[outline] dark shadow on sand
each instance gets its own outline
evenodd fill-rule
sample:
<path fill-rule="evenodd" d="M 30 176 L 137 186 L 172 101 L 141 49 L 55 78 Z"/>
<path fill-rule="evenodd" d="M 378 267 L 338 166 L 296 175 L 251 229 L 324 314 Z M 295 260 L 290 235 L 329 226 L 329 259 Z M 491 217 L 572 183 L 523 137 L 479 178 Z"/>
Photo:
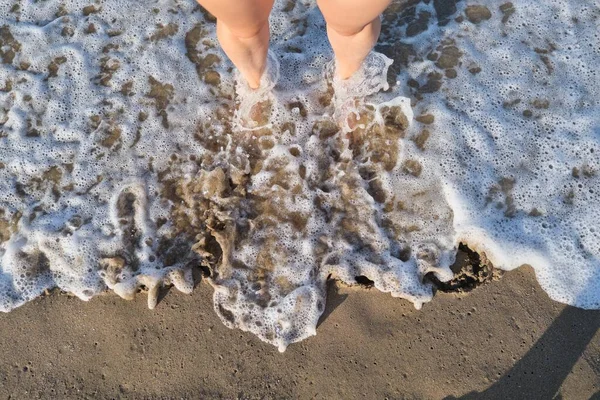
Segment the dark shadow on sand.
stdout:
<path fill-rule="evenodd" d="M 193 285 L 193 289 L 196 290 L 200 284 L 205 278 L 210 277 L 210 272 L 208 268 L 204 267 L 199 267 L 197 268 L 192 268 Z M 164 300 L 173 287 L 172 285 L 160 287 L 157 302 L 157 306 Z"/>
<path fill-rule="evenodd" d="M 323 312 L 317 324 L 317 328 L 328 318 L 331 313 L 345 301 L 348 296 L 347 294 L 340 294 L 338 286 L 335 280 L 329 279 L 327 282 L 327 293 L 325 310 Z"/>
<path fill-rule="evenodd" d="M 530 350 L 499 380 L 485 391 L 478 393 L 473 392 L 460 397 L 446 397 L 446 400 L 455 399 L 469 400 L 474 399 L 554 399 L 564 381 L 600 327 L 600 310 L 585 310 L 573 307 L 567 306 Z M 600 399 L 600 391 L 592 396 L 593 399 Z"/>

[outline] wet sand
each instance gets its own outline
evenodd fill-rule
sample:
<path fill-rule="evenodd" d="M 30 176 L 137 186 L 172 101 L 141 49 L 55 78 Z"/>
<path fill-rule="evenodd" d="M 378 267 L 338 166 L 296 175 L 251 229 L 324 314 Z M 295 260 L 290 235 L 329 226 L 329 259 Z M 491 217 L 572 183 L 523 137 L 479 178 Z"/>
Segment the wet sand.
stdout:
<path fill-rule="evenodd" d="M 326 309 L 315 336 L 290 346 L 284 355 L 252 334 L 226 328 L 213 310 L 212 289 L 202 281 L 191 296 L 174 291 L 166 292 L 155 310 L 148 310 L 145 294 L 129 303 L 110 293 L 86 302 L 57 292 L 35 300 L 7 314 L 0 314 L 0 398 L 312 398 L 441 399 L 445 398 L 526 399 L 600 399 L 600 311 L 585 311 L 551 301 L 538 285 L 531 269 L 521 268 L 465 294 L 439 293 L 418 312 L 410 303 L 374 290 L 330 284 Z M 447 95 L 450 81 L 461 76 L 485 76 L 486 64 L 476 65 L 477 53 L 461 47 L 457 38 L 491 18 L 504 24 L 522 7 L 508 2 L 492 9 L 471 4 L 457 16 L 456 1 L 433 1 L 433 10 L 425 11 L 420 1 L 396 2 L 385 15 L 379 50 L 394 59 L 391 78 L 429 59 L 436 68 L 404 75 L 401 84 L 408 86 L 421 132 L 405 141 L 414 143 L 420 154 L 430 147 L 444 122 L 428 96 Z M 142 104 L 130 125 L 140 128 L 129 144 L 119 107 L 90 115 L 89 129 L 97 132 L 99 149 L 114 154 L 125 144 L 133 148 L 152 134 L 147 125 L 157 118 L 161 136 L 189 114 L 184 105 L 198 103 L 192 98 L 178 96 L 167 72 L 124 81 L 132 66 L 120 53 L 131 49 L 109 17 L 106 28 L 95 5 L 71 11 L 69 18 L 56 19 L 53 44 L 61 43 L 85 25 L 84 35 L 105 35 L 102 53 L 95 62 L 101 74 L 91 79 L 113 95 L 121 94 L 125 105 Z M 214 98 L 230 99 L 218 71 L 224 68 L 201 23 L 184 23 L 191 12 L 181 12 L 182 25 L 159 25 L 148 39 L 156 49 L 179 31 L 181 51 L 177 59 L 193 62 L 192 76 L 214 88 Z M 511 96 L 501 99 L 503 109 L 512 109 L 527 122 L 540 118 L 551 103 L 544 99 Z M 46 81 L 71 82 L 65 74 L 72 62 L 63 56 L 53 58 L 47 68 L 32 67 L 41 88 Z M 456 26 L 456 35 L 430 34 L 433 45 L 418 47 L 411 38 L 454 20 L 458 23 L 466 18 L 474 25 Z M 544 76 L 553 74 L 554 44 L 537 48 L 533 37 L 528 55 L 536 59 Z M 205 136 L 200 125 L 194 139 L 216 156 L 225 142 L 225 136 L 214 135 L 213 123 L 206 123 Z M 175 166 L 189 159 L 186 148 L 176 158 L 156 157 L 171 162 L 166 179 L 160 182 L 168 195 L 183 174 Z M 501 212 L 509 218 L 515 217 L 511 180 L 503 180 L 489 192 L 504 195 Z M 65 163 L 64 172 L 55 165 L 44 172 L 42 189 L 59 194 L 57 184 L 70 173 Z M 25 53 L 26 42 L 17 42 L 8 28 L 3 28 L 6 62 L 10 65 L 18 52 Z M 182 205 L 177 233 L 190 244 L 205 227 L 192 226 Z M 398 150 L 381 141 L 376 141 L 386 170 L 396 166 Z M 26 85 L 19 89 L 17 79 L 3 83 L 5 92 L 23 93 L 23 109 L 34 100 Z M 245 144 L 247 154 L 272 149 L 276 142 L 267 137 Z M 418 161 L 407 159 L 402 163 L 403 172 L 416 178 L 425 175 Z M 170 267 L 181 254 L 178 240 L 166 243 L 170 251 L 161 251 Z M 14 233 L 17 222 L 0 219 L 0 242 Z M 590 179 L 594 175 L 592 167 L 579 165 L 573 169 L 572 179 Z M 131 212 L 117 215 L 127 224 L 126 232 L 137 232 Z M 45 127 L 30 125 L 23 133 L 25 137 L 38 138 Z M 375 202 L 383 202 L 382 189 L 374 185 L 368 187 Z M 318 130 L 324 141 L 336 133 L 324 123 Z M 291 57 L 301 49 L 280 44 L 280 53 Z M 304 35 L 309 17 L 297 20 L 298 38 Z M 302 101 L 288 104 L 289 109 L 307 113 Z M 125 249 L 132 255 L 134 240 L 124 234 Z M 132 209 L 130 193 L 124 190 L 121 204 Z M 107 180 L 94 173 L 90 177 L 98 177 L 84 194 Z M 107 161 L 103 176 L 110 176 L 115 161 Z M 406 25 L 406 40 L 397 40 L 399 28 Z M 161 195 L 175 204 L 183 204 L 180 197 Z M 98 27 L 82 19 L 94 13 Z M 28 70 L 29 63 L 14 65 L 15 71 Z M 287 187 L 288 176 L 281 174 L 279 186 Z M 293 217 L 291 221 L 302 226 L 307 222 Z M 30 186 L 40 185 L 40 177 L 34 177 Z M 535 208 L 528 215 L 536 219 L 539 213 Z M 573 205 L 573 191 L 565 199 Z M 503 26 L 502 34 L 515 32 Z M 150 92 L 142 89 L 147 79 Z M 68 11 L 58 9 L 57 18 Z M 63 188 L 75 188 L 65 181 Z M 188 143 L 189 135 L 178 142 Z"/>
<path fill-rule="evenodd" d="M 419 312 L 409 302 L 369 289 L 330 284 L 327 307 L 315 337 L 290 346 L 283 354 L 251 334 L 225 328 L 212 309 L 211 288 L 201 281 L 191 296 L 170 290 L 154 310 L 147 310 L 144 294 L 129 303 L 113 295 L 98 296 L 87 303 L 59 293 L 39 298 L 7 314 L 1 314 L 2 338 L 0 342 L 0 398 L 348 398 L 431 399 L 453 398 L 520 399 L 587 399 L 600 397 L 600 311 L 585 311 L 554 302 L 539 288 L 531 269 L 525 267 L 508 273 L 501 279 L 481 286 L 467 294 L 439 294 Z"/>

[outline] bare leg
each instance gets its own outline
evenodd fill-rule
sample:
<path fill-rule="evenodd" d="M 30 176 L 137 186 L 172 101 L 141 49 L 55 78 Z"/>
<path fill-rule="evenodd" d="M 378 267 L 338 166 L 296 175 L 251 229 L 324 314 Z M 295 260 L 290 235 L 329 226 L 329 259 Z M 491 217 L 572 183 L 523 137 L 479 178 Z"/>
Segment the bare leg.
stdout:
<path fill-rule="evenodd" d="M 266 66 L 266 60 L 269 43 L 269 30 L 268 19 L 274 0 L 198 0 L 198 2 L 217 18 L 217 36 L 223 50 L 248 82 L 250 88 L 259 88 L 260 80 Z"/>
<path fill-rule="evenodd" d="M 381 27 L 379 16 L 391 2 L 391 0 L 317 0 L 318 5 L 326 20 L 328 37 L 336 58 L 337 74 L 342 79 L 346 79 L 359 69 L 365 58 L 373 48 L 378 39 Z"/>

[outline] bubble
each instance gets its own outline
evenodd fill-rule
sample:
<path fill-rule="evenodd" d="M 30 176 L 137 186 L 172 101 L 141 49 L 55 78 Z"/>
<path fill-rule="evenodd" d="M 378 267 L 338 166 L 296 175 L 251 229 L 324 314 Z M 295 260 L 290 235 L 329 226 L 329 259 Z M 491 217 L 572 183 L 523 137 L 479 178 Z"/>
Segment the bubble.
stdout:
<path fill-rule="evenodd" d="M 279 79 L 264 111 L 266 124 L 250 131 L 231 127 L 237 99 L 231 64 L 216 42 L 214 24 L 204 22 L 197 42 L 190 40 L 199 20 L 192 1 L 179 4 L 179 13 L 153 12 L 152 8 L 104 2 L 101 12 L 83 16 L 84 2 L 70 1 L 63 5 L 74 35 L 62 35 L 64 23 L 56 17 L 58 2 L 21 3 L 20 21 L 0 16 L 20 45 L 13 65 L 0 67 L 0 86 L 11 80 L 13 93 L 0 92 L 0 119 L 7 136 L 0 139 L 0 226 L 11 225 L 11 237 L 0 243 L 0 310 L 8 311 L 56 286 L 85 300 L 109 288 L 128 300 L 141 288 L 148 291 L 149 306 L 155 307 L 159 286 L 172 284 L 187 294 L 193 286 L 190 268 L 211 265 L 215 310 L 227 326 L 247 330 L 281 349 L 313 334 L 325 301 L 325 283 L 329 276 L 354 285 L 356 276 L 366 276 L 377 289 L 410 300 L 418 308 L 433 297 L 431 286 L 421 280 L 426 272 L 447 280 L 459 240 L 486 254 L 498 268 L 511 269 L 526 263 L 533 266 L 540 284 L 553 299 L 586 308 L 598 308 L 599 279 L 598 160 L 598 37 L 595 21 L 584 1 L 572 1 L 567 10 L 558 2 L 522 4 L 505 24 L 498 15 L 475 27 L 468 21 L 432 27 L 408 39 L 403 26 L 386 25 L 380 44 L 387 56 L 372 54 L 365 65 L 359 104 L 350 101 L 343 119 L 351 138 L 340 132 L 333 118 L 340 115 L 342 85 L 326 73 L 333 56 L 326 39 L 324 21 L 315 4 L 296 2 L 292 11 L 283 11 L 287 3 L 278 0 L 271 17 L 272 49 L 280 68 Z M 452 80 L 426 57 L 432 50 L 451 42 L 462 53 Z M 173 36 L 148 42 L 156 27 L 147 20 L 179 27 Z M 422 88 L 436 72 L 442 76 L 440 89 L 429 93 L 403 84 L 412 79 Z M 65 60 L 50 78 L 48 65 L 61 55 Z M 426 126 L 412 117 L 431 113 L 436 121 Z M 18 250 L 36 255 L 38 264 L 19 258 Z M 399 44 L 411 47 L 407 60 L 401 58 Z M 220 77 L 208 85 L 206 70 Z M 96 25 L 96 34 L 84 34 L 89 23 Z M 15 68 L 21 61 L 29 64 L 27 71 Z M 473 64 L 481 69 L 475 75 L 468 70 Z M 81 217 L 77 227 L 71 222 L 74 215 Z M 34 263 L 46 272 L 33 273 Z"/>

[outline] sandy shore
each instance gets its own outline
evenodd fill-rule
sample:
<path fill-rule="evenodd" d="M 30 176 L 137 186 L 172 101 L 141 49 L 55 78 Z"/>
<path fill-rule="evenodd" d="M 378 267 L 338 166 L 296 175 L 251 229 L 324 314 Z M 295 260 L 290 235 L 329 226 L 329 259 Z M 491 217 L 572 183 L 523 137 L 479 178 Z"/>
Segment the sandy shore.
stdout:
<path fill-rule="evenodd" d="M 140 294 L 134 302 L 126 302 L 113 295 L 100 296 L 87 303 L 64 295 L 55 294 L 37 299 L 10 313 L 0 315 L 2 330 L 0 369 L 0 397 L 13 399 L 32 398 L 354 398 L 427 399 L 458 398 L 551 399 L 587 399 L 600 397 L 600 311 L 586 311 L 552 302 L 539 287 L 530 269 L 522 268 L 464 295 L 438 293 L 434 300 L 417 312 L 410 303 L 369 289 L 330 286 L 327 308 L 315 337 L 293 345 L 283 354 L 250 334 L 225 328 L 212 310 L 211 287 L 201 282 L 191 297 L 170 290 L 154 311 L 146 309 L 146 298 Z"/>
<path fill-rule="evenodd" d="M 378 50 L 393 59 L 388 90 L 374 106 L 368 99 L 351 142 L 346 143 L 331 116 L 336 110 L 332 89 L 321 77 L 329 56 L 324 23 L 313 2 L 277 2 L 271 49 L 281 58 L 277 92 L 256 132 L 232 127 L 235 94 L 231 66 L 216 44 L 213 20 L 192 1 L 166 1 L 151 7 L 141 2 L 33 2 L 17 0 L 0 19 L 0 194 L 1 287 L 6 310 L 27 297 L 28 288 L 60 287 L 87 297 L 108 286 L 135 291 L 139 285 L 152 288 L 172 269 L 196 270 L 201 261 L 223 285 L 232 277 L 252 290 L 245 300 L 221 301 L 230 314 L 237 306 L 277 307 L 294 288 L 320 287 L 327 276 L 365 277 L 386 284 L 391 266 L 404 278 L 388 289 L 407 295 L 411 277 L 419 286 L 421 266 L 437 267 L 460 238 L 481 250 L 487 236 L 506 267 L 530 262 L 546 273 L 546 289 L 552 294 L 572 294 L 572 304 L 598 303 L 598 213 L 599 164 L 596 54 L 585 49 L 597 47 L 597 14 L 584 0 L 572 0 L 562 7 L 550 2 L 397 1 L 385 12 Z M 465 294 L 439 293 L 418 312 L 411 303 L 371 289 L 330 284 L 327 305 L 315 337 L 290 345 L 284 355 L 252 334 L 226 328 L 213 310 L 212 287 L 199 280 L 192 296 L 165 290 L 156 309 L 149 311 L 145 294 L 130 303 L 108 293 L 86 303 L 57 291 L 0 316 L 0 399 L 224 398 L 415 399 L 600 399 L 600 311 L 585 311 L 551 301 L 528 268 L 520 268 Z M 380 67 L 371 84 L 382 85 L 386 71 Z M 247 326 L 262 327 L 266 317 L 260 316 Z"/>

